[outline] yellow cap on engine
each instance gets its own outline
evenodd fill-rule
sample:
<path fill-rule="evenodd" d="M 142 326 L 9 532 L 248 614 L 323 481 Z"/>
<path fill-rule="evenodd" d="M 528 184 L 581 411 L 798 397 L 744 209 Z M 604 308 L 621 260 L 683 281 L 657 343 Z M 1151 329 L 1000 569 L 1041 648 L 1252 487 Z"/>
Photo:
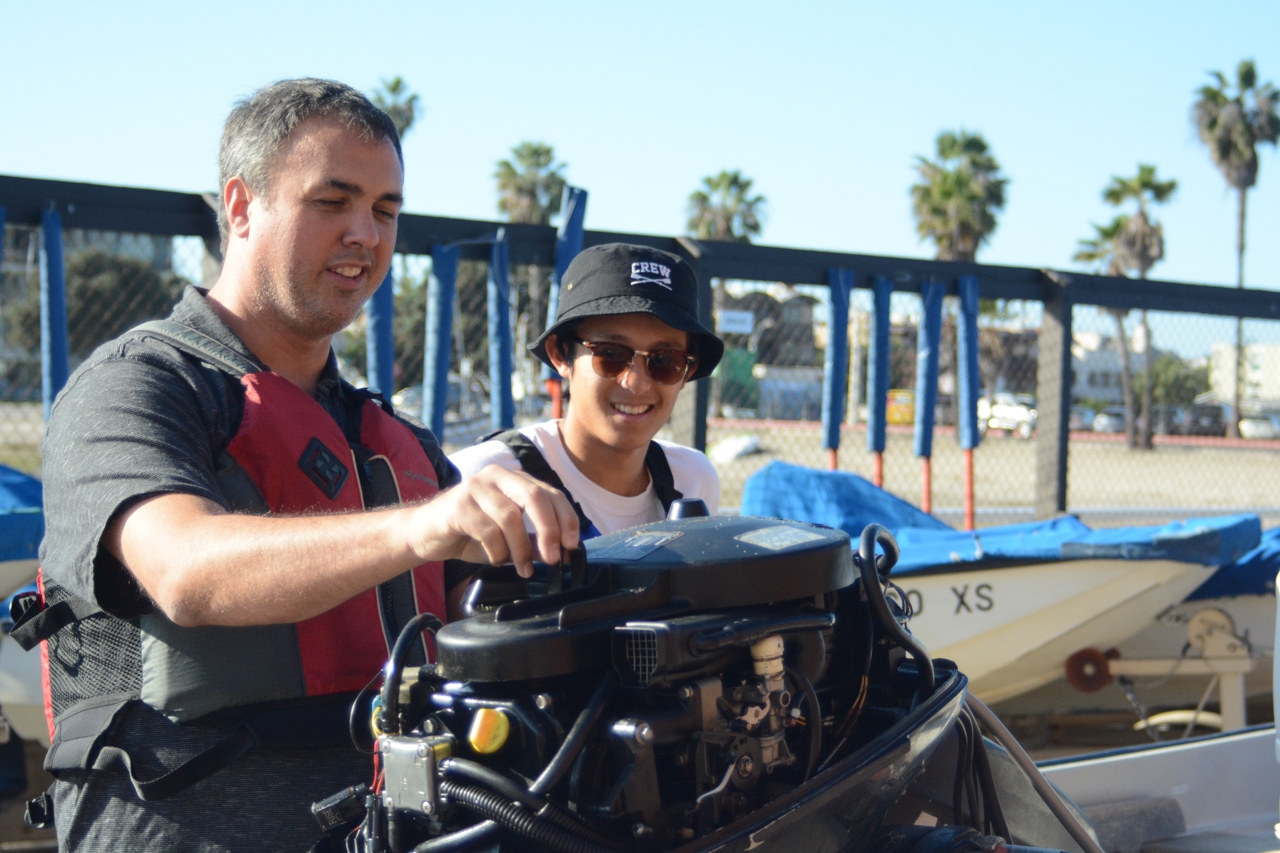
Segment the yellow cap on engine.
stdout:
<path fill-rule="evenodd" d="M 477 753 L 484 755 L 492 754 L 500 750 L 507 740 L 510 730 L 510 725 L 507 715 L 500 709 L 482 708 L 477 710 L 473 716 L 468 735 L 468 741 L 472 749 Z"/>

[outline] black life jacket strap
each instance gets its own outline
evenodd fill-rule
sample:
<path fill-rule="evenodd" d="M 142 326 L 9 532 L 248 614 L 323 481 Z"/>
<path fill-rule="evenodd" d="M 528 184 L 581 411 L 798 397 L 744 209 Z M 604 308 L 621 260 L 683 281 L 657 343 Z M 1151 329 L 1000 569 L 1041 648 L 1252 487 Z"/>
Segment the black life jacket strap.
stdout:
<path fill-rule="evenodd" d="M 561 479 L 534 444 L 518 429 L 500 430 L 484 436 L 476 443 L 492 440 L 502 443 L 512 452 L 523 471 L 532 477 L 562 492 L 570 503 L 578 518 L 580 531 L 585 531 L 593 524 L 582 507 L 574 498 Z"/>
<path fill-rule="evenodd" d="M 25 651 L 29 651 L 41 642 L 49 638 L 66 626 L 100 612 L 99 608 L 74 596 L 50 606 L 45 606 L 38 593 L 31 592 L 13 597 L 10 603 L 10 615 L 14 625 L 9 634 Z"/>
<path fill-rule="evenodd" d="M 228 736 L 164 773 L 151 779 L 139 779 L 132 768 L 133 760 L 128 751 L 117 744 L 114 730 L 121 712 L 132 706 L 142 713 L 159 714 L 143 704 L 136 694 L 110 694 L 86 700 L 65 711 L 56 721 L 54 742 L 46 756 L 45 768 L 54 776 L 71 771 L 124 771 L 142 801 L 165 800 L 224 769 L 254 747 L 329 746 L 346 742 L 348 731 L 348 710 L 352 694 L 337 694 L 309 699 L 302 703 L 284 703 L 277 706 L 217 713 L 206 719 L 227 726 Z M 179 727 L 166 719 L 161 725 Z"/>
<path fill-rule="evenodd" d="M 366 389 L 361 389 L 345 403 L 344 433 L 355 457 L 357 473 L 365 508 L 371 509 L 395 506 L 401 503 L 401 495 L 393 468 L 388 458 L 374 453 L 359 442 L 366 401 L 372 400 L 394 418 L 394 413 L 380 393 Z M 418 614 L 413 574 L 411 569 L 374 587 L 389 655 L 403 629 Z M 405 660 L 405 666 L 418 667 L 428 663 L 428 647 L 425 634 L 410 649 Z"/>
<path fill-rule="evenodd" d="M 492 432 L 482 437 L 478 443 L 491 440 L 499 441 L 509 448 L 525 472 L 531 476 L 561 491 L 569 500 L 578 516 L 581 530 L 586 530 L 592 523 L 562 481 L 530 439 L 517 429 Z M 673 474 L 664 450 L 657 442 L 651 440 L 646 451 L 645 460 L 656 493 L 665 513 L 669 511 L 672 503 L 684 497 L 674 486 Z"/>
<path fill-rule="evenodd" d="M 161 338 L 183 351 L 209 362 L 237 377 L 263 371 L 261 367 L 212 337 L 186 325 L 170 319 L 148 321 L 134 328 L 131 333 L 148 333 Z"/>
<path fill-rule="evenodd" d="M 675 488 L 673 475 L 665 453 L 660 445 L 655 441 L 651 441 L 646 452 L 645 462 L 649 470 L 652 482 L 665 514 L 669 511 L 673 502 L 684 497 L 683 493 Z"/>

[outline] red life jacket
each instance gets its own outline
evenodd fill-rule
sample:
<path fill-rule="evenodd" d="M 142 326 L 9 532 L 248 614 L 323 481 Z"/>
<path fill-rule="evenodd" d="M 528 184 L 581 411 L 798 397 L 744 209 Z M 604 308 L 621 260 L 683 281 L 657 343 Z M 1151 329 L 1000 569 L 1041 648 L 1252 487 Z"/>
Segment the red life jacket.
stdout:
<path fill-rule="evenodd" d="M 91 769 L 120 761 L 111 725 L 123 706 L 140 701 L 180 724 L 215 712 L 245 721 L 226 742 L 194 758 L 165 777 L 147 782 L 130 777 L 142 799 L 160 799 L 209 775 L 255 744 L 332 742 L 338 721 L 344 740 L 349 696 L 369 684 L 382 668 L 402 627 L 421 611 L 446 617 L 443 564 L 427 563 L 352 598 L 329 611 L 295 624 L 237 627 L 180 627 L 158 612 L 140 617 L 142 686 L 140 694 L 107 696 L 77 703 L 54 718 L 50 691 L 48 642 L 42 644 L 46 711 L 53 743 L 46 766 L 53 772 Z M 436 471 L 413 432 L 368 396 L 348 418 L 348 435 L 317 401 L 278 374 L 266 372 L 213 339 L 173 321 L 155 321 L 134 331 L 159 335 L 182 350 L 241 378 L 245 402 L 238 430 L 217 461 L 218 486 L 235 512 L 287 515 L 350 512 L 430 498 L 438 492 Z M 65 593 L 45 609 L 43 583 L 38 597 L 16 623 L 13 636 L 26 648 L 87 617 L 114 618 Z M 432 651 L 426 640 L 406 663 L 425 663 Z"/>
<path fill-rule="evenodd" d="M 261 702 L 357 691 L 381 670 L 403 625 L 419 612 L 446 613 L 442 564 L 432 562 L 358 595 L 331 610 L 296 624 L 239 628 L 179 628 L 158 612 L 142 617 L 142 700 L 177 721 L 187 721 L 220 709 Z M 365 401 L 360 412 L 359 444 L 349 442 L 337 424 L 315 400 L 276 373 L 261 372 L 244 375 L 244 416 L 220 463 L 222 479 L 233 464 L 249 478 L 270 514 L 293 515 L 355 511 L 428 498 L 438 492 L 435 471 L 412 431 L 383 411 L 373 399 Z"/>

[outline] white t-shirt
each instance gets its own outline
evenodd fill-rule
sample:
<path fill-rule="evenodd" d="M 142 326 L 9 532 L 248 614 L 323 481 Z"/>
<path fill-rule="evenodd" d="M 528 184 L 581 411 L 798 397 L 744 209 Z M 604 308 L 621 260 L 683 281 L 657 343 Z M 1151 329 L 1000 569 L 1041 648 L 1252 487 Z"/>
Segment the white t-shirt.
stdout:
<path fill-rule="evenodd" d="M 520 428 L 520 432 L 534 444 L 602 535 L 628 528 L 663 520 L 666 514 L 651 482 L 644 493 L 633 497 L 621 496 L 605 489 L 584 476 L 570 458 L 561 441 L 557 421 L 551 420 Z M 695 449 L 659 440 L 672 472 L 675 487 L 687 499 L 703 499 L 712 515 L 718 513 L 719 485 L 717 472 L 705 455 Z M 496 464 L 508 470 L 519 471 L 520 466 L 512 451 L 502 442 L 491 440 L 455 452 L 448 457 L 459 469 L 464 480 L 489 465 Z"/>

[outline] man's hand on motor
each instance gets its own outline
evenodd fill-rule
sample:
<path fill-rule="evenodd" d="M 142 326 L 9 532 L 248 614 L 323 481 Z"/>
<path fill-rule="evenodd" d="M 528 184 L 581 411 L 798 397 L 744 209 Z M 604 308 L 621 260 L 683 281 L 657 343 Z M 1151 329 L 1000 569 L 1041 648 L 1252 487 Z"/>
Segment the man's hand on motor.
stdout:
<path fill-rule="evenodd" d="M 511 472 L 494 464 L 415 510 L 425 522 L 423 533 L 415 546 L 422 560 L 461 559 L 465 561 L 498 565 L 513 563 L 522 577 L 532 576 L 533 560 L 539 558 L 545 562 L 559 562 L 562 550 L 572 550 L 579 546 L 578 518 L 564 494 L 522 472 Z M 532 535 L 527 532 L 524 521 L 526 513 L 535 529 Z"/>

